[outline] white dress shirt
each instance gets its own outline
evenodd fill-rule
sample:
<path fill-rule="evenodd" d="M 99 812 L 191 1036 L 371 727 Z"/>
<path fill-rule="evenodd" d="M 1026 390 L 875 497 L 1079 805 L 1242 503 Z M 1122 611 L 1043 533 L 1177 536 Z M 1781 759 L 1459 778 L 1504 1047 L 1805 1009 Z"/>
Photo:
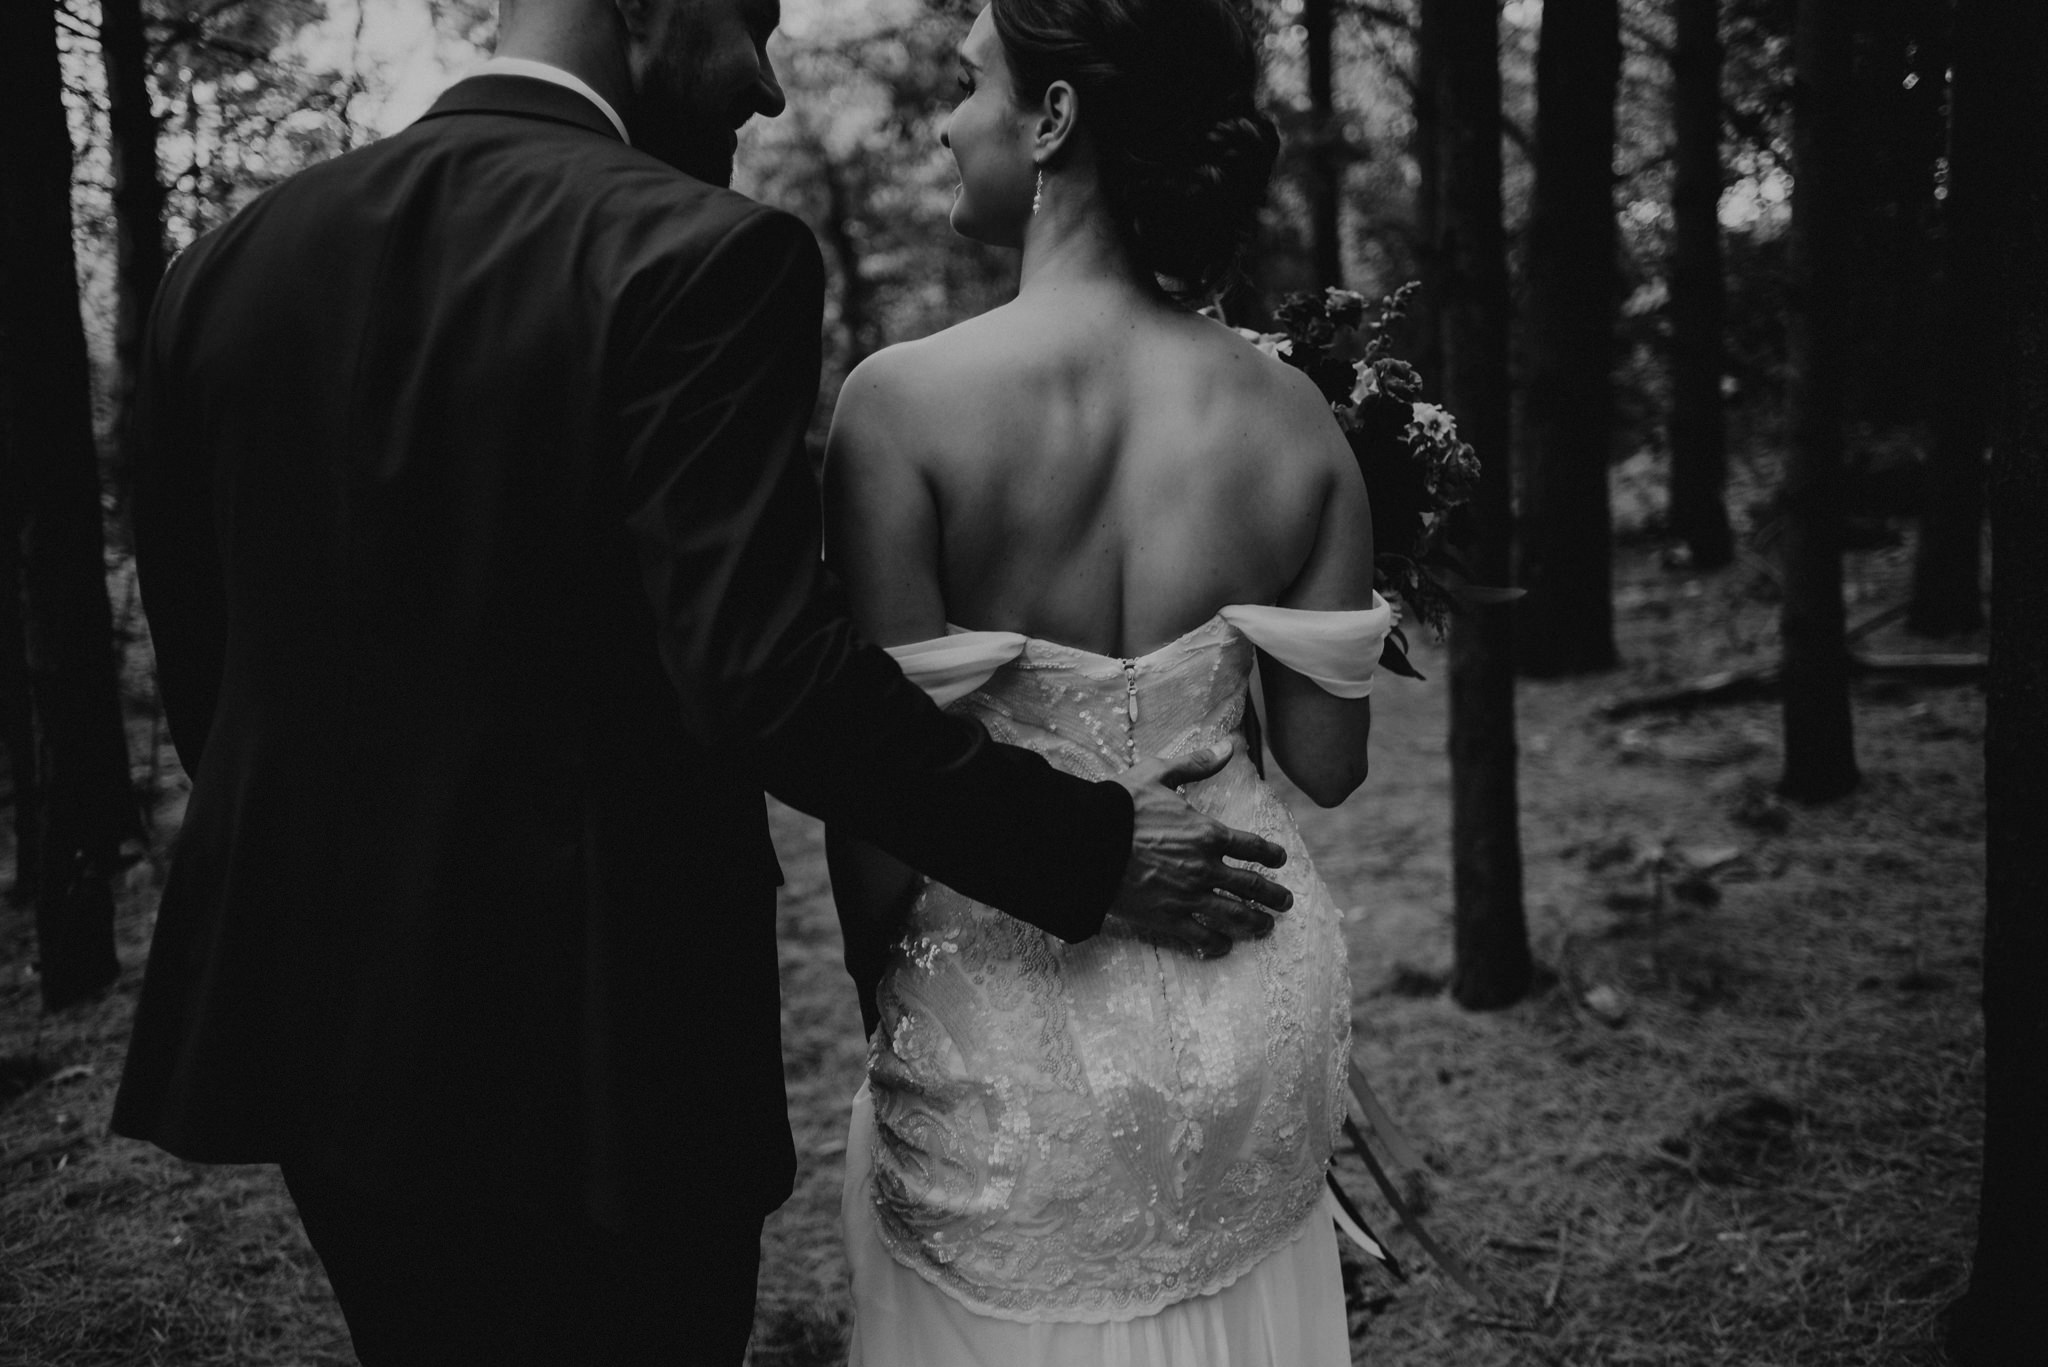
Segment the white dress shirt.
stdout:
<path fill-rule="evenodd" d="M 610 122 L 627 145 L 632 145 L 626 125 L 613 106 L 585 81 L 569 71 L 547 63 L 522 58 L 492 57 L 469 74 L 476 75 L 500 74 L 526 77 L 552 83 L 577 93 L 592 103 Z"/>

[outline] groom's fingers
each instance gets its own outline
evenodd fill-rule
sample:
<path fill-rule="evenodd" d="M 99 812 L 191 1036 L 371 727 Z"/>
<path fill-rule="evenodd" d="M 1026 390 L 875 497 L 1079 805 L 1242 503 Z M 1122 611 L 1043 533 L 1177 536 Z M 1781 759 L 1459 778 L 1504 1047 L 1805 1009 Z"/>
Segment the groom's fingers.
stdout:
<path fill-rule="evenodd" d="M 1172 789 L 1210 777 L 1221 770 L 1229 761 L 1234 751 L 1234 741 L 1227 737 L 1214 746 L 1174 758 L 1161 757 L 1148 762 L 1146 767 L 1158 766 L 1159 772 L 1154 781 Z"/>
<path fill-rule="evenodd" d="M 1214 930 L 1220 931 L 1234 941 L 1260 939 L 1270 934 L 1274 926 L 1273 915 L 1257 906 L 1229 897 L 1214 897 L 1204 909 L 1195 913 L 1195 919 Z"/>
<path fill-rule="evenodd" d="M 1288 911 L 1292 905 L 1292 894 L 1288 889 L 1251 871 L 1225 865 L 1213 885 L 1218 890 L 1246 902 L 1262 905 L 1276 911 Z"/>
<path fill-rule="evenodd" d="M 1285 866 L 1287 856 L 1283 848 L 1273 842 L 1235 828 L 1219 825 L 1221 842 L 1220 855 L 1273 868 Z"/>

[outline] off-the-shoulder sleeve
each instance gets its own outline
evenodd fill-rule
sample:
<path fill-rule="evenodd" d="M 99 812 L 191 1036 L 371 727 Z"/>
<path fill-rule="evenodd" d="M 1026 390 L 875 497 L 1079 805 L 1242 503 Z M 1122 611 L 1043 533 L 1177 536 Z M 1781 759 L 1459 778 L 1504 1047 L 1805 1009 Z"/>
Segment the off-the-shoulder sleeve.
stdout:
<path fill-rule="evenodd" d="M 1376 592 L 1371 608 L 1352 611 L 1319 611 L 1256 605 L 1225 606 L 1219 614 L 1259 648 L 1334 696 L 1351 699 L 1369 696 L 1383 641 L 1396 621 L 1391 605 Z"/>
<path fill-rule="evenodd" d="M 910 681 L 922 689 L 941 708 L 977 689 L 1004 665 L 1020 656 L 1028 639 L 1019 633 L 996 631 L 966 631 L 954 627 L 948 636 L 886 648 Z"/>

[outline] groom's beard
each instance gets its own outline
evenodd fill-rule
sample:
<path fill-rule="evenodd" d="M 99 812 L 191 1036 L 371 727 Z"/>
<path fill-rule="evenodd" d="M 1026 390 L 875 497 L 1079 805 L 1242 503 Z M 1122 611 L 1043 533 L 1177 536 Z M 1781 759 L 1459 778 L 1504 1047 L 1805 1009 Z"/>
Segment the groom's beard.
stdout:
<path fill-rule="evenodd" d="M 732 112 L 707 109 L 692 98 L 703 83 L 685 53 L 672 49 L 664 53 L 648 68 L 638 99 L 635 144 L 663 162 L 695 178 L 720 187 L 728 187 L 733 177 L 737 122 Z"/>
<path fill-rule="evenodd" d="M 730 128 L 680 123 L 673 126 L 646 126 L 650 121 L 643 118 L 643 128 L 636 131 L 636 145 L 670 166 L 697 179 L 719 187 L 730 187 L 734 170 L 735 136 Z"/>

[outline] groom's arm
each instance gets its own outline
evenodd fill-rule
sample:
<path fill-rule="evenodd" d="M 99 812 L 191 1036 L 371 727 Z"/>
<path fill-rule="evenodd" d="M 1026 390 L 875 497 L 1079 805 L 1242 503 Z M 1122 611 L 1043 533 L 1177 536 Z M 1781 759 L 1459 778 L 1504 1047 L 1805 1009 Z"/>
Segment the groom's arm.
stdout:
<path fill-rule="evenodd" d="M 187 383 L 175 369 L 176 324 L 196 258 L 209 247 L 204 241 L 182 255 L 165 276 L 152 311 L 121 439 L 132 477 L 132 514 L 139 585 L 155 656 L 158 691 L 179 762 L 195 782 L 221 688 L 226 649 L 226 602 L 214 515 L 210 455 L 187 403 Z"/>
<path fill-rule="evenodd" d="M 1058 772 L 1031 753 L 993 743 L 975 723 L 939 712 L 882 651 L 860 640 L 821 564 L 816 484 L 803 442 L 818 383 L 823 273 L 815 242 L 800 220 L 759 209 L 729 226 L 707 251 L 674 254 L 671 277 L 637 281 L 640 298 L 626 328 L 617 410 L 624 427 L 629 516 L 667 667 L 692 735 L 742 757 L 769 791 L 972 896 L 1071 941 L 1095 933 L 1125 874 L 1132 832 L 1132 796 L 1116 783 L 1090 783 Z"/>

